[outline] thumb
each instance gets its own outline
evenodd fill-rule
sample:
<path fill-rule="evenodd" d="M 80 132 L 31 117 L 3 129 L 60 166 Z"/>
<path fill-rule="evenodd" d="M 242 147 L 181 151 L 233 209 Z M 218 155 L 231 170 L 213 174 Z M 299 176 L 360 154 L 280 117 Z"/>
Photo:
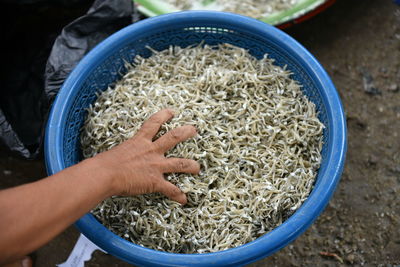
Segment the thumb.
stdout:
<path fill-rule="evenodd" d="M 163 194 L 172 200 L 180 203 L 184 206 L 187 202 L 187 198 L 185 194 L 176 186 L 169 182 L 165 180 L 161 183 L 160 183 L 157 191 Z"/>

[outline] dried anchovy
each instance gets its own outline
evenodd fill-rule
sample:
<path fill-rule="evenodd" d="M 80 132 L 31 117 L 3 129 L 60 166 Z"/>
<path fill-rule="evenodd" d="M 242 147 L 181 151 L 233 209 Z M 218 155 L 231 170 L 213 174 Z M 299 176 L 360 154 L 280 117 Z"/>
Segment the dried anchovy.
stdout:
<path fill-rule="evenodd" d="M 220 11 L 224 11 L 236 13 L 256 18 L 261 18 L 277 12 L 283 11 L 289 9 L 295 5 L 300 0 L 215 0 L 211 1 L 203 0 L 166 0 L 166 2 L 177 8 L 181 10 L 185 10 L 208 9 Z"/>
<path fill-rule="evenodd" d="M 227 44 L 223 44 L 216 47 L 206 45 L 187 48 L 172 47 L 160 52 L 154 51 L 150 58 L 136 57 L 127 74 L 113 87 L 99 94 L 97 101 L 88 109 L 88 115 L 82 132 L 81 139 L 84 157 L 91 157 L 116 145 L 133 136 L 147 117 L 163 108 L 173 108 L 177 115 L 159 131 L 160 135 L 173 128 L 187 124 L 195 125 L 200 133 L 197 137 L 179 144 L 167 153 L 166 157 L 182 157 L 197 160 L 201 165 L 200 175 L 180 174 L 170 174 L 166 178 L 181 188 L 188 195 L 188 205 L 182 206 L 159 194 L 153 194 L 131 197 L 114 196 L 102 202 L 92 212 L 104 225 L 120 236 L 137 244 L 157 250 L 182 253 L 199 253 L 220 251 L 247 243 L 266 233 L 281 224 L 300 206 L 310 193 L 321 161 L 321 156 L 323 124 L 318 120 L 315 105 L 302 94 L 299 84 L 290 78 L 290 72 L 273 64 L 273 60 L 266 55 L 260 60 L 255 59 L 246 50 Z"/>

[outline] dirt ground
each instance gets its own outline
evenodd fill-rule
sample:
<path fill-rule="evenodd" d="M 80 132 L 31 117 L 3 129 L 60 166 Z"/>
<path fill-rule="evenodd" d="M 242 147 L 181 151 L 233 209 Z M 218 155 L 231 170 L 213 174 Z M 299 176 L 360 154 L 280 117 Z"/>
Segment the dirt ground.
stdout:
<path fill-rule="evenodd" d="M 393 266 L 400 265 L 400 101 L 400 7 L 389 0 L 339 0 L 333 6 L 323 13 L 308 21 L 286 31 L 300 42 L 319 60 L 329 73 L 339 92 L 345 108 L 348 126 L 348 150 L 345 170 L 336 192 L 325 211 L 308 230 L 295 241 L 274 255 L 250 265 L 251 267 L 272 266 L 338 266 L 342 265 L 361 266 Z M 4 148 L 0 148 L 0 189 L 36 180 L 46 175 L 42 160 L 26 161 L 12 155 Z M 35 266 L 54 266 L 65 261 L 72 249 L 80 233 L 72 226 L 52 241 L 35 252 Z M 131 266 L 111 256 L 97 251 L 87 266 Z"/>

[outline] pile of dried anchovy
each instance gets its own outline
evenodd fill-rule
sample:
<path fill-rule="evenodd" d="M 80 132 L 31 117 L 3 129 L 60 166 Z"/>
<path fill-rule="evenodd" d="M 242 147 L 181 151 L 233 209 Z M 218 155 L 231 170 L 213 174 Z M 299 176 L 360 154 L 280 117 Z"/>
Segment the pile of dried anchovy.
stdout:
<path fill-rule="evenodd" d="M 200 10 L 208 9 L 220 11 L 224 11 L 236 13 L 248 16 L 255 18 L 261 18 L 277 12 L 283 11 L 289 9 L 296 4 L 300 0 L 209 0 L 211 1 L 203 0 L 166 0 L 166 2 L 170 4 L 174 7 L 180 10 L 191 10 L 202 9 Z"/>
<path fill-rule="evenodd" d="M 172 47 L 161 52 L 153 51 L 151 58 L 136 57 L 128 73 L 113 87 L 100 94 L 96 102 L 89 108 L 81 139 L 84 157 L 89 157 L 106 150 L 133 136 L 147 117 L 163 108 L 175 109 L 176 116 L 160 130 L 160 134 L 178 126 L 189 124 L 196 125 L 199 135 L 178 145 L 168 153 L 167 157 L 182 157 L 197 160 L 201 166 L 200 175 L 172 174 L 166 178 L 180 187 L 188 195 L 188 205 L 182 206 L 159 194 L 155 194 L 132 197 L 113 197 L 104 201 L 93 210 L 93 214 L 107 227 L 115 233 L 137 244 L 158 250 L 182 253 L 196 253 L 213 252 L 238 246 L 253 240 L 281 224 L 300 206 L 310 193 L 321 161 L 321 156 L 323 124 L 318 120 L 315 106 L 302 94 L 299 84 L 290 78 L 291 73 L 273 64 L 273 60 L 266 56 L 260 60 L 255 59 L 245 50 L 225 43 L 217 47 L 201 46 L 186 48 Z"/>

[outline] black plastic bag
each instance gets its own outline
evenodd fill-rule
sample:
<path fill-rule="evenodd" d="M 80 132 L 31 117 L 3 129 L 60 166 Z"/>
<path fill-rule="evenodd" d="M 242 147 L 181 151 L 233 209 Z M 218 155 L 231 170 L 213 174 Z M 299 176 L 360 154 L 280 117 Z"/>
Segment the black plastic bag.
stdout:
<path fill-rule="evenodd" d="M 133 17 L 138 15 L 134 12 L 134 6 L 132 0 L 96 0 L 91 6 L 86 14 L 76 19 L 63 28 L 61 34 L 57 37 L 53 30 L 38 36 L 31 36 L 26 42 L 38 42 L 39 49 L 33 49 L 31 44 L 15 48 L 10 45 L 9 51 L 3 51 L 8 54 L 9 64 L 14 65 L 1 79 L 3 85 L 0 88 L 0 141 L 13 151 L 28 159 L 36 158 L 40 153 L 44 136 L 45 125 L 50 106 L 64 81 L 82 57 L 101 41 L 120 29 L 132 23 Z M 80 1 L 83 6 L 85 1 Z"/>

